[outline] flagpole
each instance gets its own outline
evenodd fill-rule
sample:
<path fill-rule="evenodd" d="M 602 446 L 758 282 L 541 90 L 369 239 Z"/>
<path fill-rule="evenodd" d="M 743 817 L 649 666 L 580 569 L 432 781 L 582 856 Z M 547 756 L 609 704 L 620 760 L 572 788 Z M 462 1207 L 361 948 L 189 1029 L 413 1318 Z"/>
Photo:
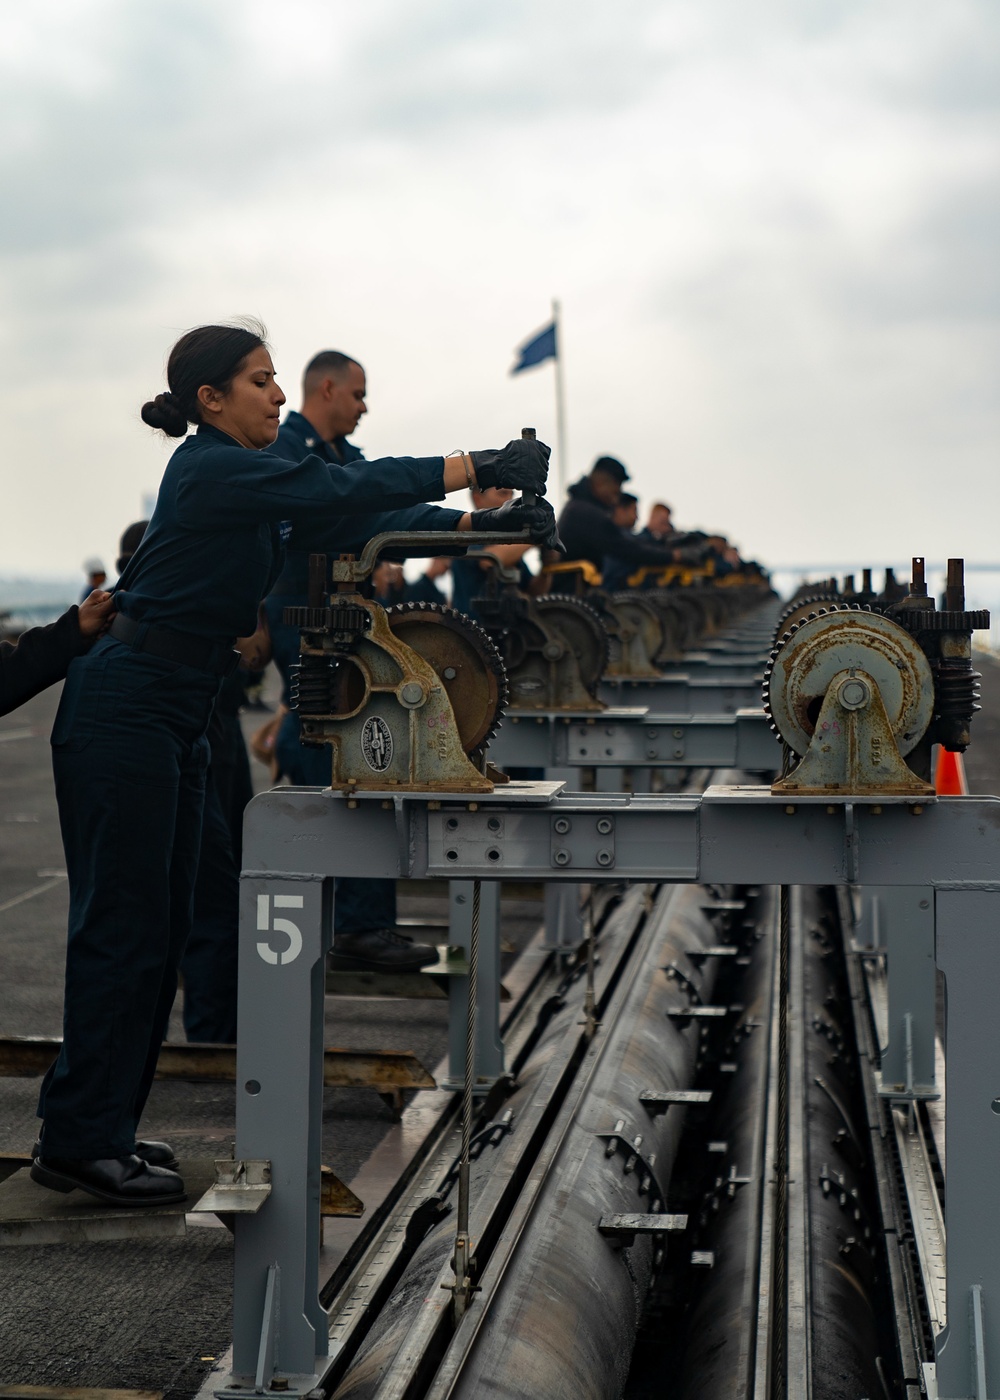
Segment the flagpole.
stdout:
<path fill-rule="evenodd" d="M 561 508 L 566 494 L 567 459 L 566 446 L 565 409 L 562 359 L 562 335 L 560 321 L 560 302 L 553 298 L 552 305 L 553 322 L 555 327 L 555 386 L 557 425 L 558 481 L 558 503 Z"/>

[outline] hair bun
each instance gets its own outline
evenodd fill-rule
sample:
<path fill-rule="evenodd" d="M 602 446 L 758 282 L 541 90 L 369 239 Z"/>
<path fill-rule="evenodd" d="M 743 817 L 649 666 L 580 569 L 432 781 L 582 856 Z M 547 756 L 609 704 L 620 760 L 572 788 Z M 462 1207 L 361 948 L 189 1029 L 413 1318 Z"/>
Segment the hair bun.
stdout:
<path fill-rule="evenodd" d="M 183 437 L 187 432 L 189 420 L 178 398 L 172 393 L 168 391 L 159 394 L 152 400 L 142 405 L 141 416 L 146 424 L 172 437 Z"/>

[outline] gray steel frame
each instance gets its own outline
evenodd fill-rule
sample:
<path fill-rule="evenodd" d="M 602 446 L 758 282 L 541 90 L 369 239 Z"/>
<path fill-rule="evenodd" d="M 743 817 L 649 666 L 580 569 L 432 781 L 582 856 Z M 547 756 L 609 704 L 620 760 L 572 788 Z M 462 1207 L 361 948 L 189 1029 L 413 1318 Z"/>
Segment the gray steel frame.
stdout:
<path fill-rule="evenodd" d="M 602 678 L 598 687 L 598 697 L 611 706 L 640 704 L 658 713 L 693 714 L 706 716 L 735 714 L 737 710 L 759 705 L 761 697 L 761 679 L 759 675 L 736 679 L 709 678 L 680 671 L 665 673 L 656 679 Z"/>
<path fill-rule="evenodd" d="M 920 886 L 869 886 L 860 891 L 862 906 L 855 940 L 858 947 L 884 953 L 887 961 L 888 1044 L 880 1047 L 879 1091 L 888 1098 L 901 1100 L 938 1099 L 935 1057 L 936 1021 L 936 983 L 933 890 Z"/>
<path fill-rule="evenodd" d="M 604 715 L 569 715 L 555 711 L 506 713 L 502 727 L 489 743 L 489 758 L 500 767 L 655 767 L 734 768 L 751 773 L 774 772 L 781 766 L 781 748 L 761 709 L 740 709 L 733 715 L 654 714 L 642 707 L 609 709 Z"/>
<path fill-rule="evenodd" d="M 340 874 L 380 877 L 590 882 L 608 878 L 734 884 L 921 886 L 933 905 L 936 960 L 948 982 L 947 1116 L 948 1140 L 947 1332 L 938 1337 L 938 1388 L 945 1400 L 977 1394 L 983 1400 L 987 1358 L 1000 1373 L 1000 1056 L 992 1019 L 1000 903 L 1000 798 L 962 797 L 924 803 L 808 798 L 789 803 L 761 787 L 714 787 L 700 795 L 567 794 L 555 783 L 513 783 L 488 797 L 370 794 L 351 798 L 318 789 L 276 789 L 254 799 L 247 811 L 242 882 L 236 1158 L 270 1163 L 271 1192 L 259 1211 L 235 1216 L 234 1373 L 219 1395 L 259 1394 L 279 1375 L 294 1396 L 316 1386 L 328 1348 L 326 1315 L 318 1301 L 324 961 L 331 937 L 334 877 Z"/>

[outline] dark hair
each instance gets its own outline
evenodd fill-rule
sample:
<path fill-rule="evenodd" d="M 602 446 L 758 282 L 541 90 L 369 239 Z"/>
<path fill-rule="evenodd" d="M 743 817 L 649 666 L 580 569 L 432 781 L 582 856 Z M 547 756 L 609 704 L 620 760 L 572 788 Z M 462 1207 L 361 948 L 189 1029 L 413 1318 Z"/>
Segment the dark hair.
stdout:
<path fill-rule="evenodd" d="M 638 505 L 638 497 L 630 493 L 622 491 L 619 496 L 618 505 L 623 506 L 629 506 Z"/>
<path fill-rule="evenodd" d="M 123 572 L 127 564 L 138 548 L 141 542 L 149 523 L 147 520 L 132 523 L 121 536 L 120 545 L 120 553 L 115 566 L 119 574 Z"/>
<path fill-rule="evenodd" d="M 260 323 L 249 318 L 244 324 L 231 326 L 213 325 L 198 327 L 185 333 L 171 350 L 167 366 L 168 392 L 159 394 L 141 407 L 141 418 L 150 426 L 172 437 L 184 437 L 190 424 L 202 422 L 197 395 L 199 388 L 207 384 L 224 394 L 228 391 L 235 376 L 248 356 L 255 350 L 266 346 L 266 328 Z"/>
<path fill-rule="evenodd" d="M 341 352 L 333 350 L 326 350 L 316 354 L 307 365 L 303 373 L 303 394 L 309 393 L 320 377 L 343 378 L 352 365 L 364 370 L 359 362 Z"/>
<path fill-rule="evenodd" d="M 601 473 L 611 478 L 620 484 L 630 478 L 625 466 L 617 459 L 609 456 L 601 456 L 595 461 L 591 470 L 592 472 Z"/>

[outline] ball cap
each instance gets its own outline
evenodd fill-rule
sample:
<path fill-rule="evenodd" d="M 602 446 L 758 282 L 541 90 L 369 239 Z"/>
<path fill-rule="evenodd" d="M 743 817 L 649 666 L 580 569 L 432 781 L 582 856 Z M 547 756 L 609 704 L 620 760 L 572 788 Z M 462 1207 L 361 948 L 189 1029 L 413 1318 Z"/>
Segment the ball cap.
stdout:
<path fill-rule="evenodd" d="M 602 456 L 595 461 L 592 470 L 601 472 L 611 477 L 621 483 L 630 479 L 629 474 L 620 460 L 610 456 Z"/>
<path fill-rule="evenodd" d="M 102 560 L 97 557 L 91 557 L 84 561 L 83 568 L 84 572 L 90 575 L 101 573 L 107 573 Z"/>

